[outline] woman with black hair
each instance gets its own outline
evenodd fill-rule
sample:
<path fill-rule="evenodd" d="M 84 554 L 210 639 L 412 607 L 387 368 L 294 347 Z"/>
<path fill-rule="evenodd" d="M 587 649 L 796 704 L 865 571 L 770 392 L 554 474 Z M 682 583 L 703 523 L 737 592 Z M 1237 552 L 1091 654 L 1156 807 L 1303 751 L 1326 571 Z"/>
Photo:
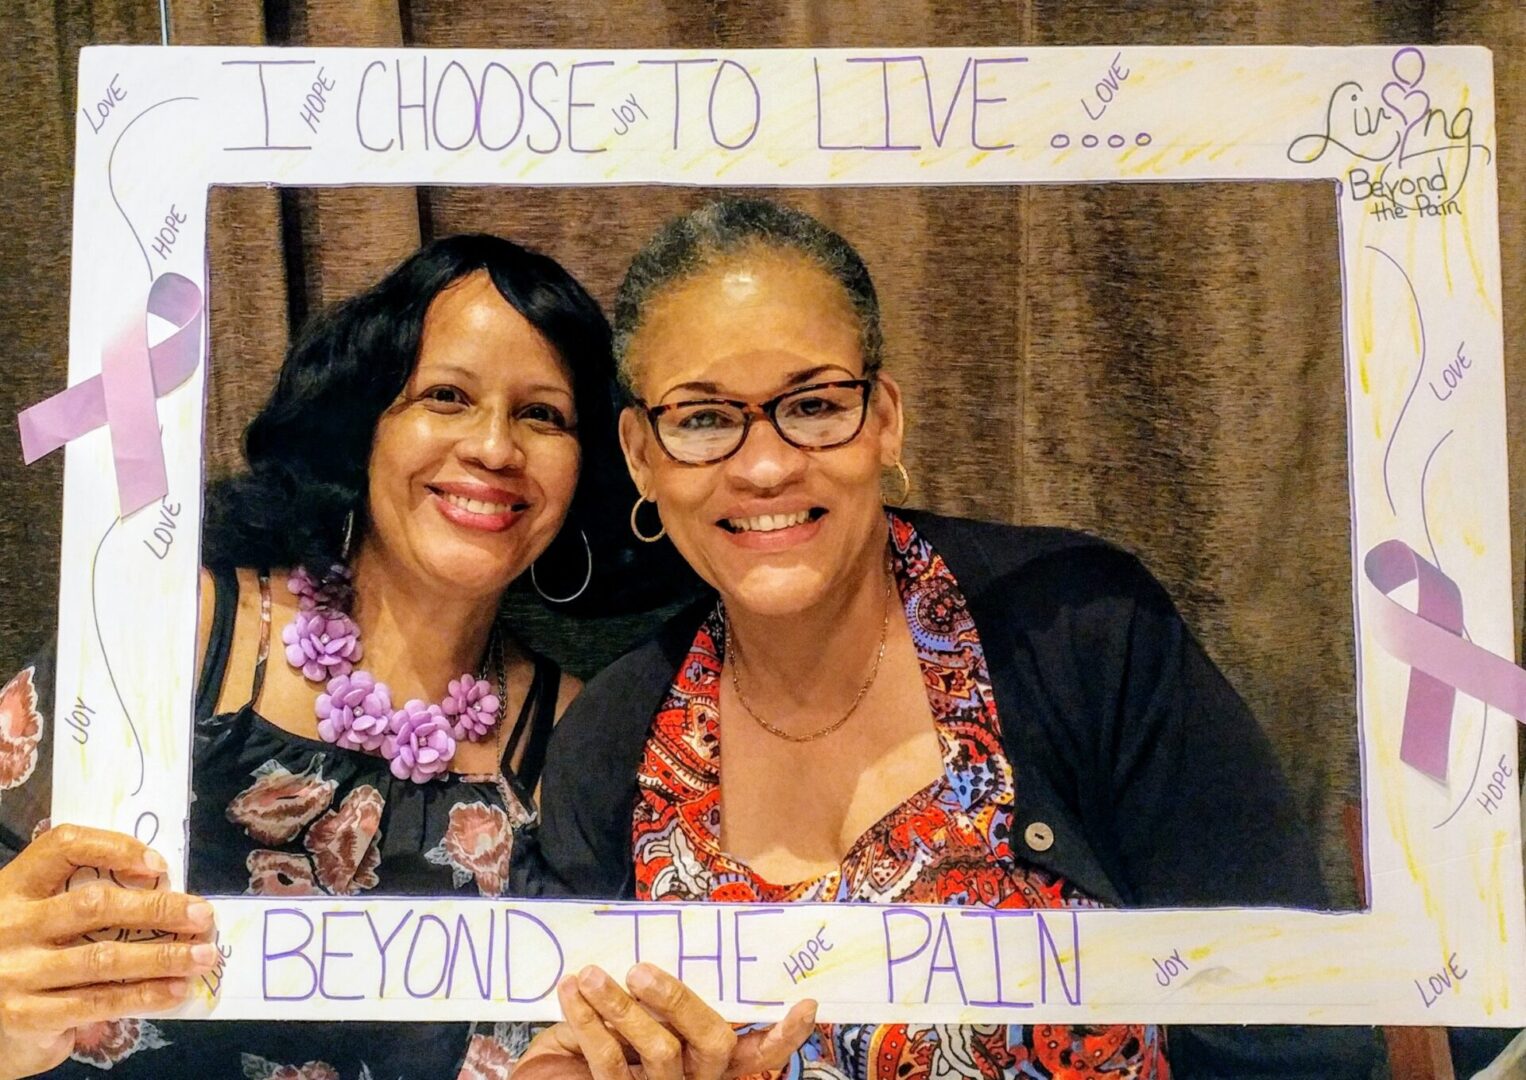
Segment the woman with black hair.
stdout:
<path fill-rule="evenodd" d="M 498 613 L 505 588 L 527 570 L 545 599 L 576 604 L 627 564 L 606 542 L 626 534 L 597 520 L 601 507 L 628 505 L 614 455 L 609 327 L 594 300 L 553 260 L 491 236 L 459 236 L 428 244 L 374 287 L 318 318 L 291 349 L 272 396 L 246 432 L 247 471 L 209 491 L 201 592 L 189 888 L 200 894 L 502 894 L 515 829 L 530 817 L 549 727 L 579 686 L 551 661 L 518 644 Z M 165 864 L 132 837 L 71 826 L 47 830 L 49 755 L 39 736 L 52 693 L 48 662 L 23 670 L 0 698 L 0 974 L 0 1077 L 30 1076 L 66 1062 L 56 1075 L 201 1076 L 329 1080 L 383 1077 L 503 1076 L 514 1053 L 507 1026 L 479 1031 L 466 1025 L 160 1023 L 124 1018 L 173 1007 L 217 960 L 210 907 L 195 896 L 145 889 L 60 890 L 77 867 L 96 867 L 129 884 L 153 884 Z M 83 941 L 100 926 L 181 935 L 175 941 Z"/>

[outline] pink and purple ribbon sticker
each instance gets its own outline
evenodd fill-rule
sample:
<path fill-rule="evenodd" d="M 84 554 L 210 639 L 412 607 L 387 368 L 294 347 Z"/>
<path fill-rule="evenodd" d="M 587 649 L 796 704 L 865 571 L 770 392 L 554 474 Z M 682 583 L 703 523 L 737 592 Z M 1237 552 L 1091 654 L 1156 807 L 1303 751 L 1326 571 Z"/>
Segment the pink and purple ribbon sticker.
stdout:
<path fill-rule="evenodd" d="M 1446 779 L 1455 696 L 1459 690 L 1526 723 L 1526 670 L 1466 640 L 1461 595 L 1455 582 L 1402 541 L 1394 538 L 1374 546 L 1364 558 L 1365 574 L 1378 591 L 1369 624 L 1380 646 L 1411 668 L 1399 757 L 1406 763 L 1443 783 Z M 1390 594 L 1413 581 L 1418 585 L 1416 611 L 1405 608 Z"/>
<path fill-rule="evenodd" d="M 102 372 L 24 410 L 18 416 L 24 462 L 29 464 L 104 424 L 109 429 L 122 517 L 167 495 L 168 487 L 156 401 L 189 378 L 196 368 L 201 352 L 204 309 L 201 289 L 185 276 L 167 271 L 152 282 L 145 299 L 103 348 Z M 173 332 L 156 346 L 148 345 L 148 315 L 163 319 L 174 327 Z"/>

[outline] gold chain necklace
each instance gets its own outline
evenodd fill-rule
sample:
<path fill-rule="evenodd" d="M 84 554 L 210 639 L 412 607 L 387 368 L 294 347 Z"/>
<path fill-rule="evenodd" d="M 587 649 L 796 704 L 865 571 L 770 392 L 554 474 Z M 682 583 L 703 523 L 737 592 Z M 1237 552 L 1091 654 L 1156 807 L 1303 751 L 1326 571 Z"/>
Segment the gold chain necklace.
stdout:
<path fill-rule="evenodd" d="M 839 730 L 854 714 L 876 680 L 886 648 L 891 608 L 891 598 L 894 586 L 893 570 L 888 582 L 883 606 L 885 610 L 877 652 L 870 672 L 854 699 L 842 716 L 824 727 L 805 734 L 796 734 L 783 730 L 762 717 L 749 703 L 739 682 L 738 671 L 743 659 L 741 646 L 732 629 L 728 614 L 723 613 L 726 651 L 734 655 L 734 661 L 730 666 L 731 682 L 739 702 L 745 711 L 759 726 L 772 735 L 793 743 L 809 743 Z"/>

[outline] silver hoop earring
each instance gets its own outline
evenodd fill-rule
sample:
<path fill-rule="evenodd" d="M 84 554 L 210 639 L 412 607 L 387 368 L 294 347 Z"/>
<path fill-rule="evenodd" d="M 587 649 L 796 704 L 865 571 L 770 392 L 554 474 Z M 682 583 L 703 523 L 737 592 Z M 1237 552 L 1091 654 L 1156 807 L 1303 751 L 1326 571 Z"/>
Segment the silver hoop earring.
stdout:
<path fill-rule="evenodd" d="M 346 515 L 344 533 L 340 555 L 341 563 L 347 563 L 350 555 L 355 515 L 354 510 L 349 510 Z"/>
<path fill-rule="evenodd" d="M 577 599 L 585 592 L 591 582 L 593 567 L 593 562 L 590 544 L 585 532 L 580 528 L 580 536 L 585 548 L 585 555 L 587 559 L 587 568 L 583 582 L 577 591 L 566 597 L 554 597 L 547 594 L 540 586 L 536 577 L 536 565 L 532 562 L 530 572 L 533 587 L 540 597 L 548 603 L 565 604 Z"/>

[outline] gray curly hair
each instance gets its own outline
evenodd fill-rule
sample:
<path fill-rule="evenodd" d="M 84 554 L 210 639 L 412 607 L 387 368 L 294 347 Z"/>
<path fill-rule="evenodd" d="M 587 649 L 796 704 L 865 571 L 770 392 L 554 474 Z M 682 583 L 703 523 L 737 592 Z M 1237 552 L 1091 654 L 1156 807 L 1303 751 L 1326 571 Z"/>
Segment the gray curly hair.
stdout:
<path fill-rule="evenodd" d="M 714 201 L 667 222 L 635 256 L 619 288 L 614 301 L 613 344 L 620 386 L 627 403 L 634 398 L 633 375 L 628 357 L 630 342 L 639 328 L 648 303 L 664 289 L 751 249 L 760 248 L 797 253 L 808 258 L 842 285 L 858 317 L 865 373 L 877 371 L 882 363 L 882 336 L 879 304 L 871 277 L 861 255 L 841 236 L 805 212 L 759 198 L 728 198 Z"/>

